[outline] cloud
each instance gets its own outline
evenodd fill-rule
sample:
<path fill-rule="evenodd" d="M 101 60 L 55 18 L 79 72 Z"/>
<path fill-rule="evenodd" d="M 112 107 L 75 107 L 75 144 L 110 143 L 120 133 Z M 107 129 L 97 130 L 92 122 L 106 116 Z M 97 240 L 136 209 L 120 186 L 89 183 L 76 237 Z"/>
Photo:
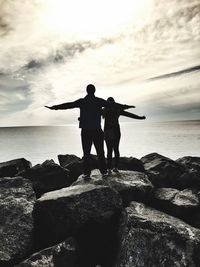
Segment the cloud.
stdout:
<path fill-rule="evenodd" d="M 44 1 L 36 0 L 31 1 L 23 0 L 14 1 L 10 0 L 0 0 L 0 74 L 0 107 L 5 120 L 1 118 L 0 122 L 6 124 L 8 120 L 12 123 L 27 124 L 59 124 L 76 121 L 77 111 L 50 112 L 42 107 L 46 104 L 53 104 L 70 101 L 85 95 L 85 86 L 89 83 L 94 83 L 97 87 L 97 94 L 101 97 L 113 96 L 119 101 L 136 104 L 138 112 L 150 114 L 155 117 L 184 115 L 184 111 L 190 113 L 192 117 L 199 112 L 197 100 L 200 96 L 198 90 L 200 84 L 198 77 L 195 73 L 199 70 L 200 46 L 200 12 L 199 0 L 173 0 L 168 1 L 160 0 L 151 0 L 152 7 L 143 13 L 138 21 L 130 20 L 126 26 L 124 31 L 111 36 L 87 40 L 69 35 L 66 31 L 62 34 L 54 29 L 44 25 Z M 152 77 L 159 80 L 146 81 Z"/>

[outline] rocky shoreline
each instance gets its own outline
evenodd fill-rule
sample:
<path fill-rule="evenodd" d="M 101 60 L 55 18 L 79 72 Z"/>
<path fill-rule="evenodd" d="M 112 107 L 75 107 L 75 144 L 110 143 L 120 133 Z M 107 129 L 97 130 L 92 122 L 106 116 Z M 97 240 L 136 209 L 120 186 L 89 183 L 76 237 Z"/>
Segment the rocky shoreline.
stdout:
<path fill-rule="evenodd" d="M 139 159 L 131 157 L 120 158 L 120 174 L 114 173 L 104 180 L 99 173 L 97 158 L 92 155 L 91 162 L 93 170 L 91 180 L 86 182 L 82 178 L 82 159 L 74 155 L 58 155 L 59 165 L 52 160 L 33 166 L 30 162 L 23 158 L 0 163 L 0 267 L 94 267 L 98 266 L 105 267 L 167 267 L 200 266 L 200 157 L 194 157 L 186 156 L 175 161 L 156 153 L 152 153 Z"/>

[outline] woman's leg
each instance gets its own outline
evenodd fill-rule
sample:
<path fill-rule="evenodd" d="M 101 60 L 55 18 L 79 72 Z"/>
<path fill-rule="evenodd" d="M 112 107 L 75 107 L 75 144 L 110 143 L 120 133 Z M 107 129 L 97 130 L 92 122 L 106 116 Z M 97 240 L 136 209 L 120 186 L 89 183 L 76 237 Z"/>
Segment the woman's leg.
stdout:
<path fill-rule="evenodd" d="M 106 139 L 105 142 L 106 140 L 107 152 L 107 168 L 108 170 L 112 168 L 112 155 L 113 149 L 112 140 Z"/>
<path fill-rule="evenodd" d="M 115 134 L 114 145 L 113 143 L 115 158 L 115 168 L 118 169 L 120 154 L 119 150 L 119 146 L 121 135 L 121 133 L 119 129 Z"/>

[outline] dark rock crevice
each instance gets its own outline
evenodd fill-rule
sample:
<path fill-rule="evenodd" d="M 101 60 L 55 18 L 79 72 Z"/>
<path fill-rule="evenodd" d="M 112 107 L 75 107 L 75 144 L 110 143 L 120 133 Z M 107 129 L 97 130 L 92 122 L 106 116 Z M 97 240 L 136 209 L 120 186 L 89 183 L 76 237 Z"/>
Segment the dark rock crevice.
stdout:
<path fill-rule="evenodd" d="M 110 218 L 108 218 L 102 222 L 98 222 L 90 221 L 85 224 L 75 236 L 77 243 L 78 247 L 79 263 L 79 267 L 95 267 L 99 265 L 102 267 L 114 267 L 116 263 L 120 246 L 120 224 L 121 212 L 113 214 Z"/>

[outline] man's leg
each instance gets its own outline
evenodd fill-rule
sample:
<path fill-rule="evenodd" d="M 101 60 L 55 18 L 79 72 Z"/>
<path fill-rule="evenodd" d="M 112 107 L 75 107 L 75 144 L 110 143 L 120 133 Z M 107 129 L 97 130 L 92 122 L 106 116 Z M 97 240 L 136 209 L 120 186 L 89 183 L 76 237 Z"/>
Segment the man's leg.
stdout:
<path fill-rule="evenodd" d="M 103 132 L 100 128 L 99 130 L 94 131 L 93 140 L 94 144 L 97 154 L 99 163 L 99 167 L 102 174 L 103 174 L 107 173 L 106 162 L 105 163 L 104 148 L 104 137 Z"/>
<path fill-rule="evenodd" d="M 90 175 L 91 171 L 90 166 L 90 155 L 92 143 L 92 140 L 90 131 L 84 130 L 82 130 L 81 135 L 82 144 L 83 154 L 83 169 L 84 175 Z"/>

